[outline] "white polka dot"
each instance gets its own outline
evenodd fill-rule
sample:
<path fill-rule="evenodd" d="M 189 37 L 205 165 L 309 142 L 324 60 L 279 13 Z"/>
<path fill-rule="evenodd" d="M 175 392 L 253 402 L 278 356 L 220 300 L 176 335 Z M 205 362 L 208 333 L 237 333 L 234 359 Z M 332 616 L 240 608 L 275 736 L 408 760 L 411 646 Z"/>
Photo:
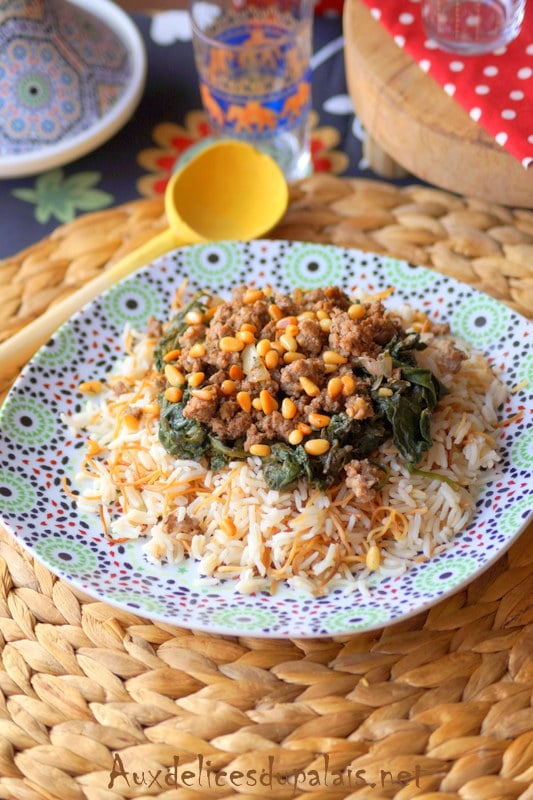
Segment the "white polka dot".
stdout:
<path fill-rule="evenodd" d="M 531 44 L 527 46 L 525 51 L 527 55 L 533 55 L 533 44 Z"/>
<path fill-rule="evenodd" d="M 454 95 L 456 90 L 456 86 L 453 84 L 445 84 L 443 88 L 444 88 L 444 90 L 449 96 L 453 96 Z"/>
<path fill-rule="evenodd" d="M 420 68 L 425 72 L 429 71 L 431 66 L 431 62 L 427 60 L 421 60 L 419 63 Z"/>
<path fill-rule="evenodd" d="M 517 115 L 516 113 L 517 112 L 512 109 L 505 109 L 501 112 L 501 116 L 503 119 L 510 120 L 515 119 Z"/>
<path fill-rule="evenodd" d="M 503 146 L 505 145 L 508 139 L 508 134 L 504 132 L 499 132 L 495 137 L 496 142 L 500 145 Z"/>
<path fill-rule="evenodd" d="M 475 88 L 475 93 L 479 95 L 485 95 L 489 93 L 490 91 L 489 87 L 485 85 L 477 85 Z"/>
<path fill-rule="evenodd" d="M 479 121 L 482 115 L 482 111 L 479 107 L 475 107 L 470 110 L 470 117 L 475 121 Z"/>
<path fill-rule="evenodd" d="M 381 17 L 381 9 L 377 8 L 372 8 L 371 10 L 371 14 L 375 19 L 379 20 Z"/>
<path fill-rule="evenodd" d="M 499 70 L 496 66 L 488 66 L 483 69 L 483 74 L 488 77 L 492 77 L 498 74 Z"/>
<path fill-rule="evenodd" d="M 533 135 L 528 136 L 528 140 L 527 138 L 528 143 L 533 144 Z"/>
<path fill-rule="evenodd" d="M 405 44 L 405 37 L 400 35 L 397 35 L 393 37 L 395 42 L 398 46 L 403 48 Z"/>
<path fill-rule="evenodd" d="M 526 158 L 522 160 L 522 164 L 526 170 L 527 169 L 533 164 L 533 158 L 529 157 Z"/>
<path fill-rule="evenodd" d="M 510 100 L 511 99 L 517 101 L 523 100 L 525 96 L 523 91 L 519 90 L 514 90 L 509 93 Z"/>
<path fill-rule="evenodd" d="M 438 49 L 438 45 L 436 41 L 432 39 L 426 39 L 424 43 L 424 47 L 427 49 L 432 50 L 436 50 Z"/>
<path fill-rule="evenodd" d="M 463 70 L 464 68 L 464 63 L 460 61 L 451 61 L 449 67 L 450 65 L 450 70 L 454 72 L 459 72 Z"/>
<path fill-rule="evenodd" d="M 399 15 L 399 20 L 401 24 L 406 25 L 411 25 L 414 21 L 414 15 L 408 12 L 404 12 Z"/>
<path fill-rule="evenodd" d="M 529 67 L 525 67 L 520 69 L 517 73 L 517 77 L 521 80 L 525 80 L 529 78 L 533 75 L 533 69 Z"/>

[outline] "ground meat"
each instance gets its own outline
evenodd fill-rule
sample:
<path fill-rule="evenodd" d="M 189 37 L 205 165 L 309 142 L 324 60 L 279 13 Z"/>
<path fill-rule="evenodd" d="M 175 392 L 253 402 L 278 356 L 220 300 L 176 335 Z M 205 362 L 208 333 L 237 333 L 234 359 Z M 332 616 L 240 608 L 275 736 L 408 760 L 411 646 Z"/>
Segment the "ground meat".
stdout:
<path fill-rule="evenodd" d="M 381 478 L 379 470 L 366 459 L 360 460 L 352 460 L 345 466 L 346 484 L 353 492 L 357 501 L 363 503 L 370 502 L 374 497 Z"/>
<path fill-rule="evenodd" d="M 187 514 L 182 520 L 180 520 L 177 513 L 173 512 L 164 519 L 161 526 L 163 534 L 178 535 L 176 534 L 194 535 L 203 533 L 202 529 L 198 521 Z"/>
<path fill-rule="evenodd" d="M 162 336 L 163 328 L 162 323 L 155 318 L 154 317 L 150 317 L 147 324 L 146 335 L 150 338 L 158 339 Z"/>
<path fill-rule="evenodd" d="M 297 342 L 301 351 L 310 356 L 318 356 L 324 348 L 325 343 L 327 340 L 327 335 L 322 330 L 319 323 L 315 320 L 311 319 L 304 319 L 299 324 L 299 332 L 296 337 Z"/>
<path fill-rule="evenodd" d="M 324 364 L 322 360 L 318 358 L 308 358 L 294 361 L 283 368 L 280 374 L 280 385 L 283 393 L 289 397 L 299 397 L 306 394 L 305 390 L 300 383 L 300 377 L 306 377 L 319 387 L 321 386 L 324 380 Z"/>
<path fill-rule="evenodd" d="M 376 416 L 371 390 L 377 374 L 387 380 L 401 377 L 399 367 L 391 371 L 392 361 L 389 356 L 385 377 L 383 354 L 393 339 L 406 337 L 399 320 L 388 313 L 381 301 L 366 302 L 352 309 L 354 302 L 338 287 L 307 290 L 295 289 L 290 295 L 240 286 L 227 302 L 216 303 L 202 322 L 188 325 L 180 339 L 181 351 L 173 364 L 186 375 L 182 399 L 184 417 L 198 420 L 216 437 L 229 445 L 242 441 L 247 452 L 253 445 L 280 442 L 296 445 L 308 438 L 323 436 L 333 415 L 345 415 L 359 422 Z M 358 496 L 366 497 L 379 478 L 367 461 L 354 461 L 346 470 L 347 479 Z M 462 356 L 452 345 L 442 344 L 441 349 L 443 363 L 451 372 L 457 368 Z M 196 348 L 192 357 L 190 348 L 200 342 L 204 349 Z M 336 431 L 341 430 L 342 420 L 336 420 Z M 196 373 L 194 381 L 189 382 L 190 373 Z"/>
<path fill-rule="evenodd" d="M 438 362 L 444 371 L 454 374 L 459 370 L 462 362 L 466 357 L 465 353 L 454 346 L 452 342 L 446 339 L 441 340 L 437 340 L 433 343 L 435 348 L 438 350 Z"/>
<path fill-rule="evenodd" d="M 353 360 L 360 356 L 377 357 L 385 345 L 401 332 L 399 324 L 392 319 L 385 316 L 385 311 L 381 302 L 374 302 L 367 305 L 367 311 L 366 316 L 359 320 L 353 320 L 348 313 L 337 311 L 331 318 L 331 327 L 329 335 L 329 344 L 332 349 L 348 359 Z"/>

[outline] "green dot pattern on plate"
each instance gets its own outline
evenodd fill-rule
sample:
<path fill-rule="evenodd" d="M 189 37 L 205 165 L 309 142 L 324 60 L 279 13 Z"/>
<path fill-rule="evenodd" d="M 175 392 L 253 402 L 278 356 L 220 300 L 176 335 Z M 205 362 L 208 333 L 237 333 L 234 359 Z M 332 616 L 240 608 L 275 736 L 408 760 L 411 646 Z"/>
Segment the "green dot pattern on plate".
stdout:
<path fill-rule="evenodd" d="M 354 600 L 354 606 L 340 611 L 325 615 L 321 622 L 325 629 L 334 633 L 341 633 L 347 631 L 356 631 L 360 629 L 367 629 L 370 627 L 377 627 L 387 622 L 388 618 L 388 613 L 386 609 L 381 609 L 370 607 L 363 608 L 357 607 L 357 603 Z"/>
<path fill-rule="evenodd" d="M 240 609 L 233 607 L 222 609 L 213 613 L 211 619 L 213 624 L 221 628 L 233 629 L 235 626 L 244 631 L 251 631 L 256 630 L 261 627 L 266 628 L 276 625 L 276 615 L 266 609 L 247 607 L 244 604 Z"/>
<path fill-rule="evenodd" d="M 484 348 L 489 346 L 500 338 L 508 334 L 508 328 L 511 312 L 508 308 L 492 298 L 481 295 L 476 297 L 469 298 L 458 304 L 453 312 L 452 328 L 455 335 L 459 336 L 475 348 Z"/>
<path fill-rule="evenodd" d="M 183 259 L 186 273 L 200 285 L 210 287 L 214 281 L 219 282 L 230 283 L 237 279 L 242 265 L 241 258 L 232 246 L 224 243 L 216 243 L 198 246 L 183 253 Z"/>
<path fill-rule="evenodd" d="M 10 513 L 23 513 L 28 512 L 34 508 L 37 498 L 29 480 L 8 470 L 1 469 L 0 472 L 0 503 L 3 511 Z"/>
<path fill-rule="evenodd" d="M 152 614 L 164 614 L 166 608 L 166 604 L 164 600 L 146 593 L 141 594 L 124 590 L 116 589 L 107 593 L 107 597 L 110 602 L 114 602 L 121 607 L 129 606 L 135 609 L 139 609 L 139 613 L 144 616 Z"/>
<path fill-rule="evenodd" d="M 160 299 L 156 289 L 139 280 L 131 279 L 114 287 L 105 294 L 102 301 L 107 315 L 115 325 L 121 327 L 128 323 L 134 326 L 144 324 L 150 316 L 158 318 L 163 312 Z"/>
<path fill-rule="evenodd" d="M 533 507 L 533 498 L 529 495 L 516 501 L 508 508 L 503 511 L 499 520 L 499 528 L 502 534 L 510 534 L 521 527 L 532 511 Z"/>
<path fill-rule="evenodd" d="M 423 592 L 427 592 L 433 595 L 436 591 L 440 593 L 448 591 L 453 589 L 476 572 L 479 566 L 478 562 L 473 558 L 466 556 L 455 556 L 443 560 L 433 564 L 425 564 L 423 571 L 414 577 L 413 582 L 416 589 Z"/>
<path fill-rule="evenodd" d="M 513 444 L 511 450 L 511 456 L 514 464 L 521 469 L 530 469 L 533 465 L 533 430 L 528 430 L 528 431 L 521 433 Z"/>
<path fill-rule="evenodd" d="M 72 329 L 65 326 L 58 330 L 50 341 L 39 350 L 35 357 L 35 361 L 46 367 L 52 368 L 72 364 L 75 358 L 78 347 L 78 343 L 75 335 Z"/>
<path fill-rule="evenodd" d="M 25 445 L 38 446 L 49 442 L 55 430 L 55 419 L 51 412 L 40 402 L 13 395 L 12 399 L 7 400 L 2 411 L 2 416 L 11 439 L 18 444 Z"/>
<path fill-rule="evenodd" d="M 530 389 L 533 384 L 533 353 L 529 353 L 523 356 L 518 366 L 517 373 L 517 382 L 519 383 L 526 382 L 526 388 Z"/>
<path fill-rule="evenodd" d="M 87 547 L 83 541 L 74 541 L 56 537 L 45 536 L 35 542 L 33 549 L 36 555 L 46 564 L 56 566 L 61 564 L 65 571 L 78 577 L 82 575 L 90 575 L 97 568 L 98 562 L 97 558 L 91 550 Z"/>
<path fill-rule="evenodd" d="M 320 247 L 314 247 L 310 245 L 295 249 L 288 254 L 284 265 L 283 277 L 290 287 L 307 288 L 311 289 L 339 283 L 343 272 L 343 265 L 337 250 Z"/>
<path fill-rule="evenodd" d="M 429 270 L 422 267 L 413 267 L 405 262 L 393 259 L 384 259 L 380 264 L 379 269 L 390 285 L 394 286 L 395 288 L 408 289 L 414 288 L 419 289 L 428 287 L 435 283 L 438 279 L 437 275 Z"/>

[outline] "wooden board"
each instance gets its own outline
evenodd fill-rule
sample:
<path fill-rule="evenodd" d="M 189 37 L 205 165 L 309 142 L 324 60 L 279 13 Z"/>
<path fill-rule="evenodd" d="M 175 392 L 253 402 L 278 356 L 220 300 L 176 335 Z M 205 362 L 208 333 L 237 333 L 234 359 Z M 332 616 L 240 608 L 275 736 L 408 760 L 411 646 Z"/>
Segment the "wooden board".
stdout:
<path fill-rule="evenodd" d="M 343 15 L 347 85 L 357 114 L 369 136 L 391 159 L 416 177 L 449 191 L 506 205 L 533 208 L 533 169 L 526 170 L 487 133 L 428 75 L 424 73 L 416 62 L 396 44 L 384 28 L 374 18 L 361 0 L 345 0 Z M 377 160 L 373 166 L 380 168 Z"/>

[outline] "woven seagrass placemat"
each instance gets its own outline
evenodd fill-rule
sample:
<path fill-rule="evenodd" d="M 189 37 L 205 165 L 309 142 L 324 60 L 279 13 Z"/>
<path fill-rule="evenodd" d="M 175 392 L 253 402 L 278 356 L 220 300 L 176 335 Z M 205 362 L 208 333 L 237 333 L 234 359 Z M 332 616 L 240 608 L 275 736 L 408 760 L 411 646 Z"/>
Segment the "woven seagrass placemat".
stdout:
<path fill-rule="evenodd" d="M 83 596 L 26 555 L 0 526 L 0 798 L 23 800 L 116 800 L 159 796 L 165 800 L 203 800 L 207 798 L 281 798 L 395 800 L 533 800 L 533 555 L 531 525 L 503 558 L 469 586 L 418 617 L 386 629 L 352 636 L 312 640 L 268 640 L 207 635 L 143 619 Z M 387 254 L 432 267 L 490 293 L 528 317 L 533 317 L 533 212 L 487 204 L 419 186 L 398 188 L 379 182 L 318 175 L 291 186 L 290 209 L 272 237 L 334 243 Z M 87 215 L 57 229 L 51 236 L 0 264 L 0 342 L 164 226 L 162 200 L 150 199 Z"/>

